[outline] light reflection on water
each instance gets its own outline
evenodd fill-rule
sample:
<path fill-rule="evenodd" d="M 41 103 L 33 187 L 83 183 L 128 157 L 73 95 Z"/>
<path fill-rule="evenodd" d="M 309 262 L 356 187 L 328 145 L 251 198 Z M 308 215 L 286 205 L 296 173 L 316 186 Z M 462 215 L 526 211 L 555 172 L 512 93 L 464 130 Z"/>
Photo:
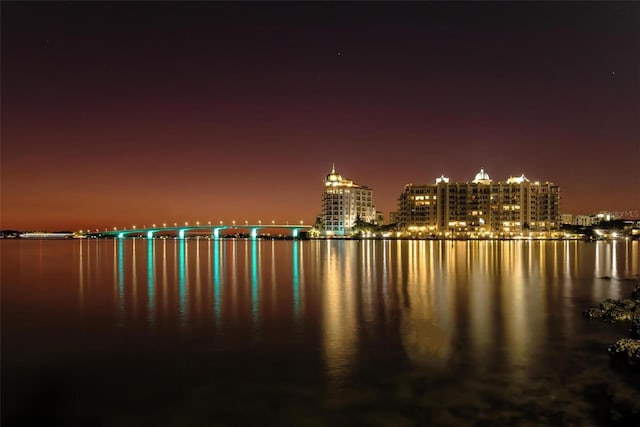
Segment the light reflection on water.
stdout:
<path fill-rule="evenodd" d="M 324 381 L 299 379 L 315 393 L 343 393 L 361 384 L 374 391 L 378 376 L 399 389 L 397 396 L 405 396 L 415 378 L 446 378 L 441 394 L 444 407 L 458 408 L 453 392 L 489 387 L 519 391 L 541 380 L 546 388 L 563 388 L 565 382 L 612 382 L 612 373 L 607 363 L 606 345 L 622 335 L 621 328 L 583 321 L 580 311 L 607 298 L 627 297 L 634 285 L 630 279 L 640 274 L 639 242 L 415 241 L 261 241 L 222 239 L 218 240 L 150 240 L 2 242 L 3 323 L 5 342 L 3 353 L 10 360 L 32 360 L 36 372 L 42 359 L 53 350 L 70 358 L 101 359 L 101 350 L 116 355 L 126 352 L 120 343 L 129 335 L 127 351 L 137 351 L 152 358 L 174 357 L 194 372 L 205 368 L 216 373 L 216 381 L 246 369 L 242 357 L 263 357 L 266 365 L 253 367 L 263 376 L 276 361 L 284 360 L 296 379 L 320 374 Z M 228 365 L 206 365 L 194 355 L 203 353 Z M 51 342 L 39 339 L 41 334 L 64 337 L 83 336 L 79 342 L 64 338 Z M 571 394 L 567 402 L 585 408 L 578 394 Z M 126 378 L 134 373 L 120 367 L 114 375 Z M 275 372 L 270 380 L 273 386 L 282 381 Z M 427 401 L 428 392 L 421 398 L 414 393 L 409 399 Z M 61 372 L 67 369 L 62 356 L 57 367 Z M 558 371 L 572 372 L 562 380 Z"/>

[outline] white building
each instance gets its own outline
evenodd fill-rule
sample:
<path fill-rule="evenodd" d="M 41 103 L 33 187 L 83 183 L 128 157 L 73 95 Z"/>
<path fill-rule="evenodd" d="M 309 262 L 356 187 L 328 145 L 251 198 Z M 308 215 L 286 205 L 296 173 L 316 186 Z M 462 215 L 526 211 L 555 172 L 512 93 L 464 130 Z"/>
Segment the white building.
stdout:
<path fill-rule="evenodd" d="M 325 236 L 347 236 L 352 234 L 353 228 L 358 217 L 363 221 L 375 223 L 376 219 L 376 210 L 372 198 L 372 190 L 365 186 L 359 185 L 348 179 L 346 179 L 336 172 L 334 165 L 330 174 L 326 176 L 322 204 L 322 215 L 321 213 L 322 227 L 321 234 Z"/>
<path fill-rule="evenodd" d="M 533 182 L 524 176 L 512 176 L 505 181 L 493 181 L 482 168 L 471 182 L 452 182 L 443 175 L 436 179 L 435 184 L 407 184 L 399 199 L 398 225 L 400 229 L 413 233 L 465 235 L 490 235 L 494 233 L 507 236 L 515 233 L 544 232 L 552 232 L 560 229 L 560 187 L 550 182 Z"/>
<path fill-rule="evenodd" d="M 588 215 L 575 215 L 573 218 L 573 224 L 581 226 L 590 226 L 598 224 L 604 222 L 612 221 L 618 218 L 611 213 L 605 211 L 601 211 L 601 212 Z"/>

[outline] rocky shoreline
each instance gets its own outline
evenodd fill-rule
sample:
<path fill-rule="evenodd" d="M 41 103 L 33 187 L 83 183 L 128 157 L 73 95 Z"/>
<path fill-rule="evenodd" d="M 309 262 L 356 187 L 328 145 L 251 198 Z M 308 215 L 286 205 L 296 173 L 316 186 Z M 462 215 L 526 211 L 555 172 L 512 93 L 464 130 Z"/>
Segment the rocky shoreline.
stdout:
<path fill-rule="evenodd" d="M 608 347 L 609 354 L 615 359 L 625 362 L 629 366 L 640 370 L 640 282 L 638 282 L 630 298 L 618 300 L 612 299 L 608 299 L 604 301 L 597 307 L 593 307 L 584 311 L 584 316 L 589 319 L 601 319 L 612 322 L 623 321 L 631 323 L 630 334 L 630 338 L 623 338 Z"/>

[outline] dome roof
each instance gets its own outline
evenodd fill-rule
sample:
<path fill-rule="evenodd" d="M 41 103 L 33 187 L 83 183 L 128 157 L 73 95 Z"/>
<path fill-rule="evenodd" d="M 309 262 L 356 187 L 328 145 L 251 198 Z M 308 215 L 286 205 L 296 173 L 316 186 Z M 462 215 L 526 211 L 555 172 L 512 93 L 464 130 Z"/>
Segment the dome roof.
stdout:
<path fill-rule="evenodd" d="M 327 176 L 327 180 L 330 181 L 338 181 L 342 179 L 342 177 L 338 174 L 337 174 L 335 170 L 335 166 L 333 166 L 331 171 Z"/>
<path fill-rule="evenodd" d="M 473 181 L 474 183 L 482 181 L 490 181 L 490 178 L 488 174 L 481 168 L 480 172 L 475 175 L 475 179 Z"/>
<path fill-rule="evenodd" d="M 343 181 L 343 179 L 340 174 L 337 173 L 335 169 L 335 165 L 333 165 L 332 168 L 331 172 L 327 175 L 325 182 L 329 185 L 332 183 L 337 183 Z"/>
<path fill-rule="evenodd" d="M 449 178 L 444 176 L 444 174 L 443 173 L 440 177 L 436 178 L 436 184 L 440 183 L 441 182 L 447 183 L 449 182 Z"/>
<path fill-rule="evenodd" d="M 526 175 L 523 174 L 519 177 L 510 177 L 507 181 L 508 184 L 520 184 L 524 182 L 529 182 L 529 179 L 524 176 Z"/>

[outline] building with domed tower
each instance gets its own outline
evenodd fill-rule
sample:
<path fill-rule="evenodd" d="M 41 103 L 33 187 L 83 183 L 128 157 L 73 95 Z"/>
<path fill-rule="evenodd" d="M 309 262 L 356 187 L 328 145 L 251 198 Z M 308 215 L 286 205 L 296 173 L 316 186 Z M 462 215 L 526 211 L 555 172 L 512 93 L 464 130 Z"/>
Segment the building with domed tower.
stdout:
<path fill-rule="evenodd" d="M 373 224 L 376 220 L 376 211 L 373 201 L 373 190 L 363 185 L 356 184 L 351 180 L 344 178 L 336 172 L 334 164 L 331 171 L 326 177 L 322 201 L 322 210 L 320 218 L 322 224 L 321 235 L 326 236 L 351 236 L 357 218 Z"/>
<path fill-rule="evenodd" d="M 470 182 L 451 182 L 449 178 L 442 175 L 432 184 L 406 185 L 399 199 L 398 223 L 399 228 L 412 234 L 418 234 L 440 236 L 505 237 L 523 234 L 555 232 L 559 230 L 561 221 L 560 204 L 560 187 L 550 182 L 531 181 L 523 175 L 511 177 L 504 181 L 493 181 L 487 172 L 481 169 Z"/>

